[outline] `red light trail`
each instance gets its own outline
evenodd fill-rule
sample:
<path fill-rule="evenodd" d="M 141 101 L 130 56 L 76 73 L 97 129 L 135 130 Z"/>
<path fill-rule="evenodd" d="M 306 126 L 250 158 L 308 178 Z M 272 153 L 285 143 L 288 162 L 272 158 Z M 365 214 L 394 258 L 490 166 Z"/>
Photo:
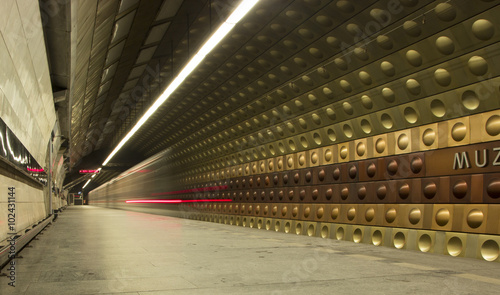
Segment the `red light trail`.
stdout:
<path fill-rule="evenodd" d="M 233 200 L 229 199 L 208 199 L 192 200 L 188 200 L 172 199 L 168 200 L 162 199 L 164 200 L 161 199 L 157 200 L 128 200 L 124 202 L 129 203 L 160 203 L 175 204 L 182 203 L 203 202 L 230 202 Z"/>

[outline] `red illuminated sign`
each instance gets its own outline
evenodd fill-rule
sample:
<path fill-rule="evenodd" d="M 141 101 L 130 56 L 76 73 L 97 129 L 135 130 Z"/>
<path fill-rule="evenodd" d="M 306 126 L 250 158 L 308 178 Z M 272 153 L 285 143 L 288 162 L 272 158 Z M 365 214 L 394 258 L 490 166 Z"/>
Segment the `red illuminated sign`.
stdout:
<path fill-rule="evenodd" d="M 99 173 L 99 170 L 79 170 L 79 173 L 82 174 L 94 174 Z"/>

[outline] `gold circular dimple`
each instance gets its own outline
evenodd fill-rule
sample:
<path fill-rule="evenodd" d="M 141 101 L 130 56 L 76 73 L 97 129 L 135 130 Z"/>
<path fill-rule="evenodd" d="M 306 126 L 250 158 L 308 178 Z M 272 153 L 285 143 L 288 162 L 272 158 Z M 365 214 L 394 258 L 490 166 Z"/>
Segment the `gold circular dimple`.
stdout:
<path fill-rule="evenodd" d="M 381 91 L 383 97 L 387 102 L 391 103 L 395 101 L 395 95 L 394 91 L 390 88 L 388 87 L 386 87 L 382 89 L 382 93 Z"/>
<path fill-rule="evenodd" d="M 346 159 L 348 155 L 348 150 L 347 146 L 342 146 L 340 149 L 340 155 L 342 159 Z"/>
<path fill-rule="evenodd" d="M 376 246 L 382 245 L 381 244 L 383 239 L 382 232 L 379 230 L 375 230 L 372 235 L 372 244 Z"/>
<path fill-rule="evenodd" d="M 442 208 L 437 211 L 435 218 L 436 223 L 440 226 L 444 226 L 449 222 L 450 218 L 451 215 L 449 210 L 445 208 Z"/>
<path fill-rule="evenodd" d="M 344 135 L 348 138 L 354 137 L 353 136 L 354 134 L 352 129 L 350 125 L 346 124 L 344 124 L 343 129 Z"/>
<path fill-rule="evenodd" d="M 275 226 L 275 231 L 279 231 L 280 229 L 281 224 L 280 221 L 276 221 Z"/>
<path fill-rule="evenodd" d="M 385 218 L 388 223 L 390 223 L 394 222 L 397 216 L 397 213 L 395 208 L 391 208 L 388 210 L 387 211 L 385 215 Z"/>
<path fill-rule="evenodd" d="M 349 221 L 352 221 L 355 217 L 356 213 L 356 209 L 353 207 L 352 207 L 348 209 L 347 213 L 347 217 Z"/>
<path fill-rule="evenodd" d="M 278 207 L 277 206 L 273 206 L 272 211 L 272 215 L 276 215 L 278 210 Z"/>
<path fill-rule="evenodd" d="M 343 240 L 344 238 L 344 232 L 345 232 L 343 227 L 338 227 L 336 231 L 336 239 L 339 240 Z"/>
<path fill-rule="evenodd" d="M 373 103 L 370 97 L 366 95 L 362 95 L 361 97 L 361 101 L 363 105 L 366 109 L 372 109 L 373 105 Z"/>
<path fill-rule="evenodd" d="M 282 210 L 281 211 L 282 216 L 286 216 L 286 215 L 288 211 L 288 210 L 287 206 L 283 206 Z"/>
<path fill-rule="evenodd" d="M 467 132 L 467 127 L 461 122 L 457 122 L 452 128 L 451 133 L 452 139 L 458 142 L 463 140 L 466 136 Z"/>
<path fill-rule="evenodd" d="M 313 113 L 311 117 L 313 121 L 316 125 L 321 125 L 322 121 L 321 122 L 321 117 L 318 115 L 314 113 Z"/>
<path fill-rule="evenodd" d="M 393 65 L 393 64 L 388 61 L 383 61 L 380 66 L 381 69 L 383 73 L 387 76 L 391 77 L 395 75 L 395 69 Z"/>
<path fill-rule="evenodd" d="M 394 124 L 393 120 L 389 114 L 385 113 L 383 113 L 380 118 L 380 121 L 382 125 L 385 129 L 390 129 L 392 128 Z"/>
<path fill-rule="evenodd" d="M 375 212 L 374 208 L 368 208 L 365 213 L 365 218 L 367 222 L 371 222 L 374 218 L 375 216 Z"/>
<path fill-rule="evenodd" d="M 322 218 L 324 214 L 324 210 L 323 207 L 319 207 L 317 210 L 316 215 L 318 219 L 321 219 Z"/>
<path fill-rule="evenodd" d="M 307 218 L 309 217 L 311 212 L 311 208 L 310 206 L 306 206 L 303 213 L 304 217 Z"/>
<path fill-rule="evenodd" d="M 361 126 L 362 131 L 366 134 L 370 134 L 372 130 L 372 129 L 371 125 L 369 121 L 365 119 L 362 119 L 360 124 Z"/>
<path fill-rule="evenodd" d="M 495 30 L 494 26 L 489 20 L 483 19 L 479 19 L 474 22 L 472 26 L 472 31 L 473 33 L 478 39 L 483 40 L 487 40 L 491 38 L 494 34 L 494 30 Z"/>
<path fill-rule="evenodd" d="M 378 138 L 380 139 L 377 139 L 375 146 L 377 153 L 383 153 L 385 151 L 386 147 L 386 141 L 382 138 Z"/>
<path fill-rule="evenodd" d="M 287 160 L 287 163 L 289 168 L 293 167 L 294 162 L 292 157 L 290 155 Z"/>
<path fill-rule="evenodd" d="M 416 123 L 418 119 L 418 115 L 416 111 L 416 110 L 411 107 L 406 107 L 404 111 L 404 115 L 405 119 L 408 123 L 412 124 Z"/>
<path fill-rule="evenodd" d="M 353 233 L 353 241 L 356 243 L 360 243 L 362 239 L 362 232 L 360 228 L 356 228 Z"/>
<path fill-rule="evenodd" d="M 318 162 L 319 158 L 317 153 L 315 152 L 313 152 L 311 156 L 311 161 L 314 165 L 315 164 Z"/>
<path fill-rule="evenodd" d="M 443 20 L 444 21 L 452 21 L 456 16 L 456 10 L 451 4 L 447 3 L 439 3 L 435 8 L 435 12 L 439 19 Z"/>
<path fill-rule="evenodd" d="M 486 74 L 488 70 L 488 64 L 484 58 L 479 56 L 472 56 L 468 61 L 468 65 L 469 69 L 474 75 L 478 76 L 482 76 Z"/>
<path fill-rule="evenodd" d="M 331 212 L 331 217 L 334 221 L 335 220 L 338 218 L 339 214 L 339 209 L 338 207 L 334 207 Z"/>
<path fill-rule="evenodd" d="M 322 227 L 321 232 L 321 237 L 323 238 L 327 238 L 329 235 L 329 229 L 326 225 Z"/>
<path fill-rule="evenodd" d="M 477 95 L 474 91 L 470 90 L 466 90 L 462 95 L 462 103 L 465 108 L 472 111 L 473 110 L 477 109 L 479 107 L 480 101 Z"/>
<path fill-rule="evenodd" d="M 481 245 L 481 249 L 480 251 L 481 255 L 485 260 L 490 261 L 494 261 L 498 259 L 500 252 L 500 248 L 497 242 L 491 239 L 486 241 Z"/>
<path fill-rule="evenodd" d="M 398 249 L 402 249 L 404 246 L 406 242 L 406 238 L 403 232 L 398 232 L 394 235 L 394 239 L 393 241 L 394 247 Z"/>
<path fill-rule="evenodd" d="M 360 157 L 364 155 L 366 151 L 366 146 L 363 142 L 359 142 L 356 149 L 358 156 L 360 156 Z"/>
<path fill-rule="evenodd" d="M 292 210 L 292 215 L 293 217 L 297 217 L 298 215 L 298 209 L 299 211 L 298 206 L 295 206 Z"/>
<path fill-rule="evenodd" d="M 423 132 L 422 139 L 423 143 L 427 146 L 431 146 L 435 141 L 436 136 L 436 132 L 432 129 L 428 128 Z"/>
<path fill-rule="evenodd" d="M 422 58 L 419 52 L 415 50 L 409 50 L 408 52 L 407 50 L 406 57 L 407 61 L 413 66 L 416 67 L 420 67 L 418 66 L 422 65 Z"/>
<path fill-rule="evenodd" d="M 411 224 L 415 225 L 419 223 L 421 219 L 422 215 L 422 214 L 421 210 L 417 208 L 414 208 L 410 210 L 408 218 Z"/>
<path fill-rule="evenodd" d="M 325 160 L 327 161 L 331 161 L 333 156 L 332 151 L 329 149 L 328 148 L 325 152 Z"/>
<path fill-rule="evenodd" d="M 452 256 L 456 256 L 460 255 L 463 249 L 463 244 L 460 238 L 459 238 L 455 236 L 451 238 L 450 238 L 447 243 L 447 252 Z"/>
<path fill-rule="evenodd" d="M 393 43 L 391 39 L 388 36 L 384 35 L 378 35 L 376 39 L 377 43 L 380 47 L 384 49 L 389 50 L 393 48 Z"/>
<path fill-rule="evenodd" d="M 279 158 L 277 162 L 278 164 L 278 169 L 282 169 L 283 167 L 283 162 L 282 158 Z"/>
<path fill-rule="evenodd" d="M 360 71 L 358 75 L 361 82 L 365 84 L 365 85 L 369 85 L 372 84 L 372 79 L 369 73 L 365 71 Z"/>
<path fill-rule="evenodd" d="M 291 228 L 291 224 L 290 222 L 286 222 L 285 225 L 285 233 L 289 233 Z"/>
<path fill-rule="evenodd" d="M 397 143 L 399 149 L 404 150 L 409 146 L 409 137 L 404 133 L 400 135 L 399 135 Z"/>
<path fill-rule="evenodd" d="M 432 241 L 431 237 L 427 234 L 422 234 L 419 239 L 418 242 L 418 246 L 419 250 L 423 252 L 427 252 L 431 249 L 432 245 Z"/>
<path fill-rule="evenodd" d="M 313 224 L 310 224 L 308 227 L 307 232 L 308 236 L 314 236 L 315 230 L 315 228 Z"/>
<path fill-rule="evenodd" d="M 467 216 L 467 223 L 469 226 L 470 227 L 475 229 L 481 226 L 484 220 L 484 214 L 481 210 L 475 209 L 474 209 L 470 211 Z"/>
<path fill-rule="evenodd" d="M 336 4 L 337 8 L 343 12 L 347 13 L 351 13 L 354 12 L 355 9 L 354 6 L 351 1 L 345 0 L 338 0 Z"/>
<path fill-rule="evenodd" d="M 297 223 L 296 226 L 295 230 L 297 235 L 300 235 L 302 232 L 302 225 L 301 223 Z"/>
<path fill-rule="evenodd" d="M 355 47 L 353 51 L 354 55 L 361 60 L 365 61 L 369 59 L 369 55 L 367 49 L 363 47 Z"/>
<path fill-rule="evenodd" d="M 314 134 L 313 132 L 313 139 L 317 146 L 318 144 L 318 146 L 321 145 L 322 141 L 321 135 L 319 133 L 315 132 Z"/>
<path fill-rule="evenodd" d="M 403 23 L 403 28 L 407 34 L 413 37 L 418 37 L 421 33 L 422 31 L 420 25 L 416 22 L 412 20 L 408 20 Z"/>
<path fill-rule="evenodd" d="M 299 163 L 301 166 L 305 165 L 305 157 L 302 153 L 299 157 Z"/>
<path fill-rule="evenodd" d="M 500 116 L 498 115 L 494 115 L 487 119 L 485 128 L 488 135 L 493 136 L 497 136 L 499 133 L 500 135 Z"/>
<path fill-rule="evenodd" d="M 348 93 L 352 92 L 353 89 L 352 88 L 351 84 L 346 80 L 341 80 L 339 83 L 341 88 L 345 91 L 344 92 Z"/>
<path fill-rule="evenodd" d="M 439 85 L 445 87 L 450 85 L 451 81 L 451 76 L 449 72 L 446 69 L 440 68 L 434 72 L 434 78 Z"/>
<path fill-rule="evenodd" d="M 408 91 L 414 95 L 419 95 L 421 92 L 421 86 L 419 82 L 417 80 L 413 79 L 408 79 L 406 83 L 406 88 L 407 86 Z"/>
<path fill-rule="evenodd" d="M 327 131 L 328 137 L 331 142 L 335 142 L 336 140 L 336 135 L 334 130 L 329 128 Z"/>
<path fill-rule="evenodd" d="M 453 53 L 455 49 L 455 46 L 453 40 L 446 36 L 441 36 L 437 38 L 435 44 L 439 52 L 443 54 L 444 55 L 448 55 Z"/>
<path fill-rule="evenodd" d="M 446 108 L 444 104 L 441 100 L 437 99 L 435 99 L 431 102 L 430 106 L 432 114 L 436 117 L 441 118 L 446 114 Z"/>

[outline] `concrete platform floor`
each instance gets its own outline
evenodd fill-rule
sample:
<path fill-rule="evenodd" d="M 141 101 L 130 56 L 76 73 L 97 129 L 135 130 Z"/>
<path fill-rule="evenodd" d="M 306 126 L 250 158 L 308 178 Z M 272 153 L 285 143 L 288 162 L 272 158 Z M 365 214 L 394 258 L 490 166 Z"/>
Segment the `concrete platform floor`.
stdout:
<path fill-rule="evenodd" d="M 69 207 L 42 235 L 20 254 L 25 258 L 17 259 L 16 289 L 7 285 L 9 281 L 6 277 L 0 277 L 0 294 L 274 294 L 500 294 L 500 264 L 478 260 L 415 252 L 348 242 L 294 235 L 213 223 L 87 206 Z"/>

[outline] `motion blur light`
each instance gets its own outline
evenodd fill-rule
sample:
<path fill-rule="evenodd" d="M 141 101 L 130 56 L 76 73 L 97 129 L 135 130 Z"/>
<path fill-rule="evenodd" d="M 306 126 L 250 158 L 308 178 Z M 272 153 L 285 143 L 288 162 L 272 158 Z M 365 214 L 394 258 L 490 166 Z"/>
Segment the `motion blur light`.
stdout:
<path fill-rule="evenodd" d="M 254 6 L 259 0 L 243 0 L 228 18 L 205 43 L 201 48 L 191 59 L 167 88 L 141 118 L 131 130 L 120 142 L 102 164 L 104 167 L 111 159 L 124 145 L 140 128 L 170 96 L 184 80 L 214 48 L 231 30 Z"/>
<path fill-rule="evenodd" d="M 124 202 L 129 203 L 177 203 L 196 202 L 230 202 L 233 200 L 229 199 L 208 199 L 190 200 L 170 199 L 160 199 L 158 200 L 128 200 Z"/>

